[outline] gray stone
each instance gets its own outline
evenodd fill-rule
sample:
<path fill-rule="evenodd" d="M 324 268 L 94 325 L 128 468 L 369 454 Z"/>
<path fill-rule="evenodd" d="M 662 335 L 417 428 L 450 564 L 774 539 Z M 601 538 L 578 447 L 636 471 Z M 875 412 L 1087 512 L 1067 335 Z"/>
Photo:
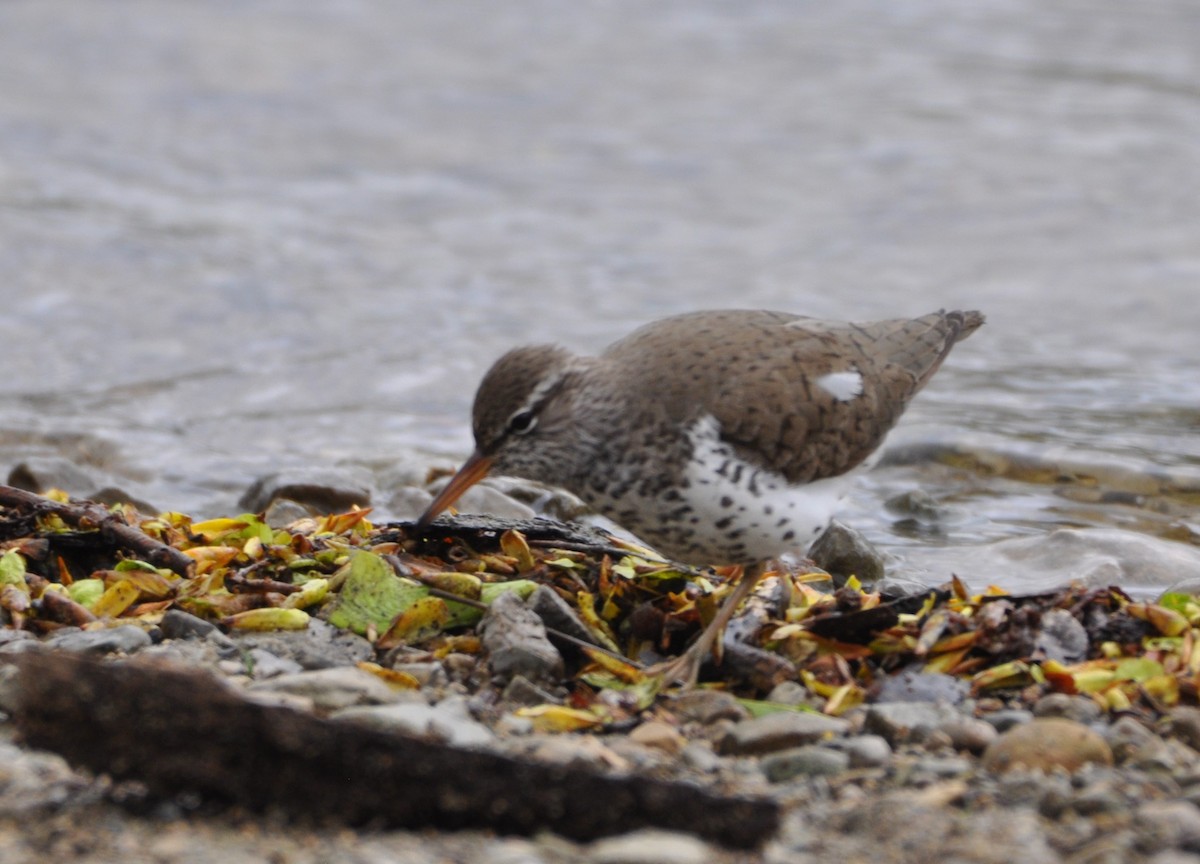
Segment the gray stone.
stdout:
<path fill-rule="evenodd" d="M 319 618 L 311 617 L 306 629 L 298 631 L 250 632 L 233 632 L 231 637 L 241 651 L 248 652 L 256 648 L 265 650 L 279 657 L 293 660 L 305 669 L 322 669 L 353 665 L 359 662 L 374 659 L 374 648 L 366 639 L 351 632 L 334 627 Z"/>
<path fill-rule="evenodd" d="M 567 635 L 591 644 L 599 644 L 594 636 L 579 618 L 575 611 L 557 592 L 545 585 L 540 585 L 529 598 L 527 604 L 541 619 L 546 627 L 554 629 Z M 556 638 L 551 634 L 550 639 Z"/>
<path fill-rule="evenodd" d="M 718 857 L 717 851 L 692 835 L 651 829 L 646 829 L 599 840 L 588 846 L 586 860 L 591 864 L 707 864 Z"/>
<path fill-rule="evenodd" d="M 494 600 L 478 627 L 492 675 L 505 682 L 518 674 L 535 683 L 556 682 L 563 676 L 563 659 L 557 650 L 549 641 L 542 621 L 515 593 L 504 593 Z"/>
<path fill-rule="evenodd" d="M 783 782 L 799 776 L 823 776 L 837 774 L 848 770 L 851 764 L 851 759 L 849 754 L 841 750 L 818 745 L 803 745 L 767 755 L 762 759 L 761 766 L 764 774 L 772 782 Z"/>
<path fill-rule="evenodd" d="M 187 639 L 202 638 L 218 629 L 216 625 L 180 609 L 171 609 L 166 611 L 160 621 L 159 627 L 165 639 Z"/>
<path fill-rule="evenodd" d="M 813 743 L 845 735 L 851 730 L 851 724 L 844 719 L 806 712 L 781 711 L 749 719 L 734 725 L 722 740 L 720 748 L 722 753 L 743 755 L 762 754 Z"/>
<path fill-rule="evenodd" d="M 558 704 L 562 701 L 551 693 L 537 686 L 521 675 L 515 675 L 504 688 L 501 698 L 506 704 L 529 706 L 544 704 Z"/>
<path fill-rule="evenodd" d="M 1118 763 L 1144 768 L 1169 770 L 1174 767 L 1174 759 L 1165 740 L 1134 718 L 1129 716 L 1122 716 L 1104 728 L 1102 733 L 1112 750 L 1114 758 Z"/>
<path fill-rule="evenodd" d="M 1187 706 L 1173 708 L 1169 715 L 1168 728 L 1172 735 L 1195 750 L 1200 751 L 1200 708 Z"/>
<path fill-rule="evenodd" d="M 354 723 L 385 731 L 392 731 L 428 738 L 463 747 L 485 747 L 496 739 L 492 731 L 471 716 L 465 700 L 458 697 L 450 697 L 435 705 L 430 705 L 414 692 L 411 700 L 388 705 L 351 707 L 332 714 L 333 719 Z"/>
<path fill-rule="evenodd" d="M 669 703 L 672 709 L 679 717 L 705 725 L 710 725 L 720 720 L 732 720 L 739 721 L 749 717 L 749 711 L 728 692 L 714 690 L 694 689 L 685 692 L 671 699 Z"/>
<path fill-rule="evenodd" d="M 80 801 L 80 795 L 89 787 L 89 780 L 71 769 L 65 760 L 56 754 L 24 750 L 6 741 L 0 741 L 0 817 L 21 819 L 34 817 L 37 812 L 68 805 Z"/>
<path fill-rule="evenodd" d="M 1043 614 L 1035 644 L 1034 656 L 1040 659 L 1054 660 L 1066 664 L 1078 663 L 1086 657 L 1090 642 L 1088 635 L 1084 627 L 1075 617 L 1065 610 L 1059 609 L 1052 609 Z"/>
<path fill-rule="evenodd" d="M 93 654 L 121 653 L 130 654 L 152 643 L 151 637 L 143 628 L 133 625 L 122 625 L 117 627 L 94 630 L 74 630 L 60 631 L 45 640 L 45 644 L 52 649 L 76 653 Z"/>
<path fill-rule="evenodd" d="M 795 681 L 786 680 L 774 686 L 767 696 L 765 701 L 786 705 L 802 705 L 808 703 L 811 695 L 803 685 Z"/>
<path fill-rule="evenodd" d="M 490 478 L 469 488 L 454 504 L 457 511 L 464 514 L 485 514 L 496 518 L 520 520 L 531 519 L 537 515 L 532 508 L 508 496 L 494 487 L 494 478 Z M 439 491 L 446 483 L 439 482 L 431 486 L 431 491 Z"/>
<path fill-rule="evenodd" d="M 886 739 L 879 735 L 863 734 L 829 741 L 821 746 L 844 752 L 849 758 L 849 767 L 854 768 L 872 768 L 886 766 L 892 759 L 893 751 Z"/>
<path fill-rule="evenodd" d="M 421 688 L 429 688 L 436 689 L 447 686 L 449 679 L 441 662 L 435 661 L 424 662 L 396 663 L 391 667 L 394 671 L 405 673 L 412 676 L 418 683 Z"/>
<path fill-rule="evenodd" d="M 247 690 L 260 693 L 281 693 L 310 699 L 318 710 L 335 711 L 358 705 L 383 704 L 395 703 L 402 698 L 399 693 L 375 675 L 355 667 L 339 667 L 330 669 L 306 671 L 253 682 Z"/>
<path fill-rule="evenodd" d="M 960 777 L 969 773 L 973 768 L 975 763 L 970 759 L 954 756 L 948 757 L 925 757 L 920 759 L 913 765 L 908 777 L 908 784 L 924 786 L 928 783 Z"/>
<path fill-rule="evenodd" d="M 981 718 L 990 724 L 999 732 L 1003 732 L 1015 726 L 1031 721 L 1034 716 L 1032 712 L 1024 709 L 1002 709 L 997 711 L 987 713 Z"/>
<path fill-rule="evenodd" d="M 852 575 L 864 583 L 873 583 L 886 575 L 883 557 L 861 533 L 834 520 L 809 548 L 808 555 L 818 566 L 835 577 L 835 583 L 839 584 Z"/>
<path fill-rule="evenodd" d="M 956 705 L 964 701 L 970 693 L 970 685 L 968 681 L 947 674 L 926 672 L 910 669 L 906 669 L 902 671 L 884 678 L 873 688 L 870 695 L 872 702 L 879 703 L 892 702 L 940 702 Z"/>
<path fill-rule="evenodd" d="M 981 719 L 962 715 L 938 725 L 935 729 L 948 737 L 951 746 L 957 750 L 964 750 L 976 754 L 982 753 L 996 738 L 999 734 L 994 726 Z"/>
<path fill-rule="evenodd" d="M 10 471 L 6 481 L 7 485 L 38 494 L 42 494 L 51 489 L 59 489 L 67 492 L 74 496 L 87 497 L 99 484 L 95 476 L 88 470 L 65 458 L 54 456 L 38 457 L 34 456 L 17 463 Z"/>
<path fill-rule="evenodd" d="M 354 506 L 365 507 L 370 505 L 371 498 L 372 474 L 360 466 L 343 466 L 338 468 L 310 468 L 292 469 L 260 477 L 247 490 L 238 502 L 239 506 L 248 512 L 264 512 L 276 499 L 296 502 L 311 514 L 326 514 L 347 511 Z"/>
<path fill-rule="evenodd" d="M 695 771 L 702 773 L 715 773 L 720 767 L 723 761 L 713 750 L 708 741 L 689 741 L 684 747 L 680 754 L 682 763 Z"/>
<path fill-rule="evenodd" d="M 1096 722 L 1101 716 L 1103 710 L 1094 700 L 1087 696 L 1058 693 L 1051 693 L 1040 698 L 1033 706 L 1033 714 L 1037 717 L 1061 717 L 1085 724 Z"/>
<path fill-rule="evenodd" d="M 260 648 L 255 648 L 250 650 L 246 656 L 246 663 L 253 677 L 258 680 L 303 672 L 302 666 L 289 658 L 281 658 L 270 652 Z"/>
<path fill-rule="evenodd" d="M 880 735 L 892 745 L 909 742 L 921 742 L 940 726 L 956 720 L 962 716 L 958 710 L 948 705 L 932 702 L 889 702 L 868 706 L 864 722 L 863 731 Z"/>
<path fill-rule="evenodd" d="M 1180 800 L 1156 800 L 1142 803 L 1137 807 L 1134 823 L 1137 836 L 1136 844 L 1142 852 L 1157 852 L 1165 849 L 1180 848 L 1193 852 L 1200 851 L 1200 812 L 1194 804 Z"/>

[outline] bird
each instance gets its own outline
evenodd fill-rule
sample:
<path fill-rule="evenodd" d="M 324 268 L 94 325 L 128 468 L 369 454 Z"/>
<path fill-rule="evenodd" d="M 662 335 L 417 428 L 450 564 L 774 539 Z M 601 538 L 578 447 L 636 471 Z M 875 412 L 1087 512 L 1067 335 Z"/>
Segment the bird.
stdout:
<path fill-rule="evenodd" d="M 730 309 L 694 311 L 649 322 L 595 356 L 581 356 L 560 345 L 531 345 L 510 349 L 491 366 L 478 386 L 471 414 L 475 450 L 415 523 L 423 531 L 468 488 L 491 472 L 565 488 L 673 561 L 700 566 L 736 565 L 743 573 L 713 619 L 682 655 L 659 671 L 669 679 L 692 685 L 720 633 L 771 561 L 789 550 L 804 550 L 822 532 L 909 403 L 937 371 L 954 345 L 985 323 L 978 311 L 939 311 L 917 317 L 859 322 L 826 321 L 784 312 Z"/>

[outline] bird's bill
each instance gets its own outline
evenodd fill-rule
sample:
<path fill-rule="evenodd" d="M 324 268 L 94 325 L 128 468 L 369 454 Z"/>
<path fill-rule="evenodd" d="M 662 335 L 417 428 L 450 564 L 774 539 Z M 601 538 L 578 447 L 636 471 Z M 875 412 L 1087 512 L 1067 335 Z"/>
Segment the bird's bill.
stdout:
<path fill-rule="evenodd" d="M 475 451 L 468 459 L 437 496 L 418 520 L 416 524 L 418 529 L 422 529 L 429 525 L 438 515 L 452 505 L 465 491 L 487 475 L 494 460 Z"/>

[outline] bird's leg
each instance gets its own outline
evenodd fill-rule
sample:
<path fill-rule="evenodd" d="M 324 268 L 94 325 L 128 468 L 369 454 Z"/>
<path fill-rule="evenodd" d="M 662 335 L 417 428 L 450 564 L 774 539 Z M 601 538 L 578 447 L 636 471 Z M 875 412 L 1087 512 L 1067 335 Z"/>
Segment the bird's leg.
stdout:
<path fill-rule="evenodd" d="M 676 658 L 656 665 L 648 672 L 662 677 L 664 683 L 678 682 L 689 688 L 697 683 L 700 668 L 737 609 L 750 594 L 766 569 L 764 561 L 743 570 L 741 577 L 733 590 L 720 607 L 713 619 L 686 650 Z"/>

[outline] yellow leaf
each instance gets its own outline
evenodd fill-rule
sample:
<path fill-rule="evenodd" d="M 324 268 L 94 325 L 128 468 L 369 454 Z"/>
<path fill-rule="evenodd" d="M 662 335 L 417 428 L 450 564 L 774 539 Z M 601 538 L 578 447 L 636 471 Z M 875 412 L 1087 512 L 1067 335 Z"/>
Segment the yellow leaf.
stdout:
<path fill-rule="evenodd" d="M 628 683 L 638 683 L 646 677 L 644 671 L 630 663 L 624 661 L 607 653 L 588 647 L 582 647 L 584 652 L 592 662 L 609 672 L 621 680 Z"/>
<path fill-rule="evenodd" d="M 250 522 L 244 519 L 224 517 L 207 520 L 198 523 L 194 523 L 189 527 L 192 534 L 204 537 L 206 542 L 211 543 L 222 536 L 240 531 L 249 526 Z"/>
<path fill-rule="evenodd" d="M 863 703 L 865 699 L 865 694 L 862 688 L 854 684 L 845 684 L 835 690 L 827 700 L 824 710 L 826 714 L 837 716 Z"/>
<path fill-rule="evenodd" d="M 235 629 L 258 631 L 287 630 L 299 630 L 307 628 L 309 621 L 309 615 L 302 610 L 285 608 L 260 608 L 234 614 L 223 621 L 226 625 Z"/>
<path fill-rule="evenodd" d="M 436 634 L 444 627 L 449 617 L 449 611 L 445 602 L 439 598 L 426 596 L 416 600 L 396 617 L 388 629 L 379 639 L 377 645 L 382 648 L 417 642 Z"/>
<path fill-rule="evenodd" d="M 615 635 L 608 623 L 598 616 L 594 607 L 594 595 L 587 592 L 578 592 L 576 598 L 579 615 L 589 630 L 600 642 L 602 646 L 616 653 L 621 653 L 615 641 Z"/>
<path fill-rule="evenodd" d="M 326 598 L 329 592 L 329 579 L 317 577 L 310 579 L 304 583 L 300 591 L 288 595 L 281 605 L 285 608 L 303 609 L 320 603 Z"/>
<path fill-rule="evenodd" d="M 241 553 L 241 549 L 237 547 L 215 546 L 202 546 L 183 550 L 184 554 L 196 561 L 196 573 L 201 574 L 226 565 L 237 557 Z"/>
<path fill-rule="evenodd" d="M 539 732 L 570 732 L 593 728 L 606 722 L 594 712 L 557 705 L 540 705 L 518 709 L 515 713 L 516 716 L 531 720 L 535 730 Z"/>
<path fill-rule="evenodd" d="M 107 589 L 103 593 L 90 609 L 98 617 L 118 617 L 138 599 L 140 592 L 137 586 L 128 579 L 122 579 Z"/>
<path fill-rule="evenodd" d="M 509 529 L 502 534 L 500 538 L 501 549 L 504 554 L 516 560 L 517 572 L 523 572 L 531 569 L 536 565 L 536 561 L 525 537 L 522 533 L 513 529 Z"/>
<path fill-rule="evenodd" d="M 399 670 L 386 668 L 376 663 L 368 661 L 362 661 L 356 664 L 357 667 L 378 677 L 394 689 L 403 690 L 420 689 L 420 683 L 418 679 L 409 673 Z"/>

